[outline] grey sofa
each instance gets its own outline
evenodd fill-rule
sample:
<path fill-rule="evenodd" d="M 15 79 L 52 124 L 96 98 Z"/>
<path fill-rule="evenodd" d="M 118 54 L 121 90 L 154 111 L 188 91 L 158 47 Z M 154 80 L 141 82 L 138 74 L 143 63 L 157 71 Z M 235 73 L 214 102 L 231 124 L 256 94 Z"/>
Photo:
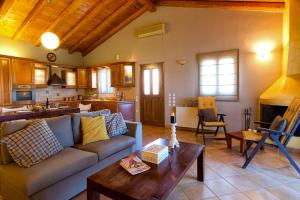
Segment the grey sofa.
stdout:
<path fill-rule="evenodd" d="M 21 200 L 25 199 L 42 200 L 63 200 L 70 199 L 86 189 L 86 178 L 96 172 L 128 155 L 133 151 L 142 149 L 142 125 L 138 122 L 126 122 L 128 129 L 128 133 L 124 135 L 113 137 L 108 140 L 92 143 L 85 145 L 81 145 L 81 139 L 80 116 L 95 116 L 100 114 L 97 111 L 90 113 L 78 113 L 71 116 L 67 115 L 53 118 L 46 119 L 50 128 L 64 147 L 63 151 L 40 163 L 29 168 L 23 168 L 14 163 L 6 150 L 1 145 L 0 159 L 1 163 L 0 168 L 0 194 L 7 200 Z M 1 126 L 1 137 L 10 134 L 27 126 L 31 122 L 28 120 L 20 120 L 16 121 L 5 122 Z"/>

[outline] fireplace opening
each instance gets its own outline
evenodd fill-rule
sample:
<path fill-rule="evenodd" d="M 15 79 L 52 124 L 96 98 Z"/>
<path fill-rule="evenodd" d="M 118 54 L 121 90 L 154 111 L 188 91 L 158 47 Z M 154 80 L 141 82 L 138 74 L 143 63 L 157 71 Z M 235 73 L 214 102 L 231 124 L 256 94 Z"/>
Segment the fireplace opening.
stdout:
<path fill-rule="evenodd" d="M 272 123 L 273 119 L 278 115 L 283 116 L 288 107 L 289 106 L 285 106 L 269 105 L 261 104 L 260 107 L 260 121 L 263 122 Z M 295 136 L 296 136 L 300 137 L 300 128 L 298 128 L 295 134 Z M 261 127 L 265 128 L 269 128 L 269 126 L 267 125 L 261 125 Z"/>

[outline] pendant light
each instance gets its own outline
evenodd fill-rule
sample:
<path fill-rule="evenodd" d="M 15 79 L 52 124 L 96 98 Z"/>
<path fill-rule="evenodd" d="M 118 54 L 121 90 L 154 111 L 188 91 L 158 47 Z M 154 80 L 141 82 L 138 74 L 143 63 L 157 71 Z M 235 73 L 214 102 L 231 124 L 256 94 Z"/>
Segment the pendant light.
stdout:
<path fill-rule="evenodd" d="M 41 42 L 44 47 L 48 49 L 56 49 L 59 45 L 59 39 L 57 35 L 51 32 L 46 32 L 42 34 L 41 38 Z"/>

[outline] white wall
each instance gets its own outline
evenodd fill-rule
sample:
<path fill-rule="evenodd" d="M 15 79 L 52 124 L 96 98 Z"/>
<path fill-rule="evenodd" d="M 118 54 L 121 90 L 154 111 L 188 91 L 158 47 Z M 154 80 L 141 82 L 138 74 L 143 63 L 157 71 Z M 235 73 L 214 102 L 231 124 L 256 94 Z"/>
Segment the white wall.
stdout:
<path fill-rule="evenodd" d="M 242 128 L 243 122 L 242 113 L 244 108 L 249 106 L 256 108 L 258 101 L 258 96 L 274 81 L 281 75 L 282 46 L 282 13 L 238 11 L 211 9 L 191 8 L 179 8 L 159 7 L 155 13 L 146 13 L 127 26 L 93 51 L 84 58 L 84 65 L 91 65 L 103 63 L 116 62 L 115 57 L 118 53 L 122 61 L 136 61 L 136 83 L 139 83 L 139 68 L 140 64 L 159 62 L 164 62 L 165 78 L 165 112 L 166 124 L 168 122 L 171 109 L 168 105 L 168 93 L 176 93 L 177 99 L 176 105 L 181 107 L 187 98 L 198 96 L 198 72 L 196 60 L 196 54 L 202 52 L 206 52 L 231 49 L 236 48 L 240 48 L 240 98 L 239 102 L 218 102 L 220 112 L 227 113 L 228 130 L 238 130 Z M 166 35 L 141 39 L 137 39 L 134 35 L 134 30 L 136 27 L 148 25 L 159 22 L 166 22 L 168 31 Z M 274 48 L 269 61 L 263 61 L 259 60 L 254 52 L 255 45 L 262 41 L 269 41 L 273 44 Z M 189 62 L 183 66 L 177 65 L 176 59 L 185 59 Z M 139 95 L 139 89 L 138 84 L 131 98 Z M 139 110 L 139 101 L 137 107 Z"/>
<path fill-rule="evenodd" d="M 56 53 L 57 59 L 56 63 L 59 64 L 67 64 L 77 66 L 82 66 L 83 64 L 83 58 L 81 54 L 82 53 L 76 52 L 72 54 L 69 54 L 67 50 L 61 49 L 54 51 L 49 50 L 41 46 L 39 47 L 34 46 L 31 42 L 25 41 L 16 41 L 12 40 L 8 37 L 0 36 L 0 54 L 2 55 L 6 55 L 18 57 L 29 58 L 41 61 L 49 62 L 47 59 L 46 55 L 50 52 Z"/>

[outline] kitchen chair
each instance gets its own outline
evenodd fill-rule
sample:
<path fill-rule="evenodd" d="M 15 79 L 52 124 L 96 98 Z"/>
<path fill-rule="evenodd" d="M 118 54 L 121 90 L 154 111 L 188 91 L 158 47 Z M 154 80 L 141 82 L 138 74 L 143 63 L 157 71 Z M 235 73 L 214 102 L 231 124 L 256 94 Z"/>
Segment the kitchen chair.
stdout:
<path fill-rule="evenodd" d="M 216 97 L 210 96 L 201 96 L 199 97 L 198 98 L 198 118 L 199 118 L 197 127 L 196 132 L 196 137 L 200 132 L 200 124 L 201 126 L 201 131 L 203 139 L 203 143 L 205 144 L 205 134 L 209 133 L 211 132 L 204 132 L 204 127 L 216 127 L 216 129 L 214 133 L 216 137 L 220 127 L 223 127 L 225 135 L 227 138 L 226 125 L 224 120 L 225 114 L 218 114 L 215 98 Z M 224 138 L 213 138 L 216 139 L 226 139 Z"/>
<path fill-rule="evenodd" d="M 90 111 L 91 109 L 91 104 L 89 104 L 85 105 L 80 103 L 79 105 L 80 113 L 86 113 Z"/>
<path fill-rule="evenodd" d="M 288 152 L 286 148 L 289 142 L 296 132 L 300 124 L 300 97 L 295 97 L 291 102 L 282 118 L 281 122 L 285 122 L 285 125 L 286 126 L 282 126 L 284 123 L 283 123 L 276 128 L 272 128 L 272 126 L 275 127 L 274 123 L 278 122 L 279 115 L 276 118 L 269 129 L 263 128 L 258 129 L 259 132 L 243 131 L 244 138 L 248 144 L 243 154 L 247 158 L 242 168 L 246 168 L 252 160 L 258 151 L 262 147 L 265 142 L 275 144 L 279 148 L 299 174 L 300 174 L 300 169 L 299 167 L 292 157 Z M 254 143 L 257 144 L 250 154 L 248 157 L 248 151 Z"/>

